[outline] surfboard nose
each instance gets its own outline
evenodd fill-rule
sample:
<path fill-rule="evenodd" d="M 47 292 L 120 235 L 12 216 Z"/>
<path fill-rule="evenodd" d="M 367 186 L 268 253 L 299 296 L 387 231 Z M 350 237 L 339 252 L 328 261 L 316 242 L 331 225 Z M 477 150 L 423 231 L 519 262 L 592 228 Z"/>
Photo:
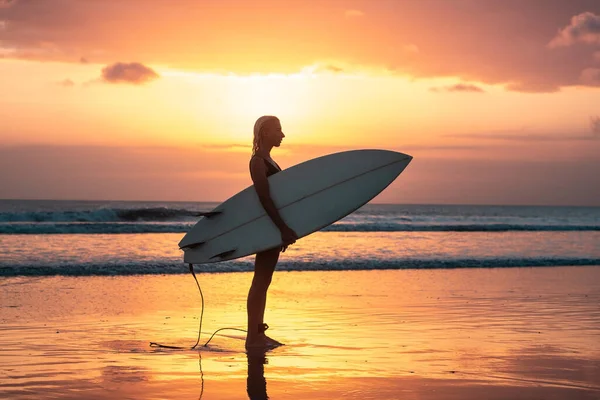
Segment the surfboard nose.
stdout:
<path fill-rule="evenodd" d="M 399 152 L 394 152 L 397 156 L 398 157 L 398 161 L 404 161 L 406 164 L 407 165 L 413 160 L 413 156 L 411 155 Z"/>
<path fill-rule="evenodd" d="M 403 162 L 407 164 L 411 162 L 414 156 L 408 154 L 396 151 L 391 150 L 377 149 L 373 149 L 372 152 L 376 154 L 376 159 L 385 164 L 397 162 Z"/>
<path fill-rule="evenodd" d="M 397 154 L 399 158 L 403 159 L 407 159 L 407 158 L 411 160 L 413 159 L 413 156 L 405 153 L 394 151 L 392 152 L 396 154 Z"/>

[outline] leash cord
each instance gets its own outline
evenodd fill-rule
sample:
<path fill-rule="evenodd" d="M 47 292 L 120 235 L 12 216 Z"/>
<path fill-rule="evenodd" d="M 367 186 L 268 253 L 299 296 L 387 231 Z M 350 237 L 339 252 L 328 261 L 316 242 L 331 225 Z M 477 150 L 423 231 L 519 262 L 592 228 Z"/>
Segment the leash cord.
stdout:
<path fill-rule="evenodd" d="M 191 350 L 195 349 L 198 345 L 200 341 L 201 331 L 203 318 L 204 308 L 204 299 L 202 291 L 198 280 L 194 271 L 193 264 L 189 263 L 189 269 L 195 281 L 199 291 L 201 298 L 201 311 L 199 325 L 198 335 L 196 343 L 189 349 Z M 175 346 L 165 345 L 154 342 L 150 342 L 150 347 L 155 347 L 173 349 L 188 349 L 188 347 L 179 346 Z M 244 332 L 248 332 L 242 329 L 236 328 L 220 328 L 211 335 L 209 339 L 202 347 L 207 347 L 208 344 L 219 331 L 226 330 L 234 330 Z"/>

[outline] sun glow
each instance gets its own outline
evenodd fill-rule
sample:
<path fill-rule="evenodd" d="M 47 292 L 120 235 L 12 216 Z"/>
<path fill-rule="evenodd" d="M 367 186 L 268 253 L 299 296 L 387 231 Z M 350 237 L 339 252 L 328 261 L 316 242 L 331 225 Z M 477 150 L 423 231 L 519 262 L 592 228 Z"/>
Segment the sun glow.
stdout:
<path fill-rule="evenodd" d="M 314 68 L 304 68 L 299 72 L 291 74 L 251 74 L 247 75 L 227 74 L 199 74 L 188 72 L 165 70 L 161 75 L 168 80 L 170 85 L 160 89 L 169 92 L 164 97 L 164 107 L 171 113 L 179 113 L 199 129 L 205 129 L 210 124 L 209 131 L 218 132 L 219 140 L 245 144 L 251 136 L 253 123 L 260 115 L 277 115 L 282 121 L 284 133 L 289 125 L 295 128 L 293 134 L 294 140 L 309 140 L 316 137 L 327 142 L 327 137 L 321 136 L 329 124 L 328 119 L 342 120 L 343 113 L 337 116 L 339 106 L 351 105 L 359 99 L 346 96 L 344 100 L 340 98 L 340 90 L 348 80 L 364 80 L 365 76 L 345 74 L 337 74 L 320 71 Z"/>
<path fill-rule="evenodd" d="M 283 119 L 301 119 L 307 117 L 311 111 L 311 95 L 306 85 L 311 78 L 305 75 L 297 74 L 295 75 L 257 75 L 237 77 L 228 77 L 226 106 L 229 112 L 241 118 L 255 118 L 260 115 L 269 114 L 279 115 Z"/>
<path fill-rule="evenodd" d="M 345 64 L 340 62 L 318 62 L 298 69 L 293 73 L 271 73 L 239 74 L 228 72 L 180 70 L 163 65 L 151 65 L 160 77 L 145 85 L 117 85 L 104 82 L 100 79 L 101 64 L 42 63 L 12 60 L 0 65 L 0 85 L 12 93 L 11 97 L 0 100 L 0 130 L 5 130 L 5 143 L 38 142 L 60 144 L 82 144 L 178 146 L 250 145 L 252 138 L 252 127 L 258 117 L 266 114 L 278 116 L 282 122 L 287 144 L 333 146 L 391 147 L 413 145 L 441 146 L 454 141 L 439 135 L 456 132 L 488 132 L 491 125 L 496 130 L 517 130 L 531 122 L 540 130 L 549 129 L 546 113 L 522 113 L 523 109 L 531 108 L 531 101 L 544 105 L 543 109 L 555 109 L 551 126 L 567 130 L 574 117 L 565 117 L 576 113 L 585 124 L 593 111 L 592 91 L 565 89 L 561 97 L 507 92 L 500 87 L 478 84 L 483 92 L 473 94 L 448 91 L 458 78 L 412 79 L 381 67 Z M 14 116 L 19 116 L 20 133 L 11 133 Z M 28 80 L 13 79 L 18 74 L 27 74 Z M 587 100 L 584 106 L 578 98 Z M 28 101 L 27 109 L 20 105 Z"/>

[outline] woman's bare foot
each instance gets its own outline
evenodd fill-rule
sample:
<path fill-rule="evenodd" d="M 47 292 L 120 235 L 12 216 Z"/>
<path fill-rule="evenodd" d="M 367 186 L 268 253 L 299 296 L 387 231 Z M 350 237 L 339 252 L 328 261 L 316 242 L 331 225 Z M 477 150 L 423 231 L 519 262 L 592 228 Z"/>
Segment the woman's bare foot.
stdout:
<path fill-rule="evenodd" d="M 248 340 L 247 338 L 245 346 L 248 349 L 252 348 L 253 349 L 259 348 L 266 349 L 272 349 L 279 346 L 284 345 L 276 340 L 270 338 L 263 333 L 258 335 L 253 339 Z"/>
<path fill-rule="evenodd" d="M 280 342 L 265 335 L 264 336 L 265 338 L 267 343 L 274 347 L 282 346 L 284 344 Z"/>

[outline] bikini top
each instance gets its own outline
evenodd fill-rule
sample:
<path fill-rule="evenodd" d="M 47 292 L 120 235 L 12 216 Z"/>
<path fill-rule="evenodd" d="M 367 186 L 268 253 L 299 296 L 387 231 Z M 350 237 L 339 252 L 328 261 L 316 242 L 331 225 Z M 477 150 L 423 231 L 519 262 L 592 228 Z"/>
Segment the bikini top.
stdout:
<path fill-rule="evenodd" d="M 267 168 L 267 177 L 268 177 L 276 173 L 281 171 L 281 169 L 279 166 L 274 160 L 265 158 L 257 155 L 253 156 L 255 157 L 259 157 L 263 159 Z"/>

